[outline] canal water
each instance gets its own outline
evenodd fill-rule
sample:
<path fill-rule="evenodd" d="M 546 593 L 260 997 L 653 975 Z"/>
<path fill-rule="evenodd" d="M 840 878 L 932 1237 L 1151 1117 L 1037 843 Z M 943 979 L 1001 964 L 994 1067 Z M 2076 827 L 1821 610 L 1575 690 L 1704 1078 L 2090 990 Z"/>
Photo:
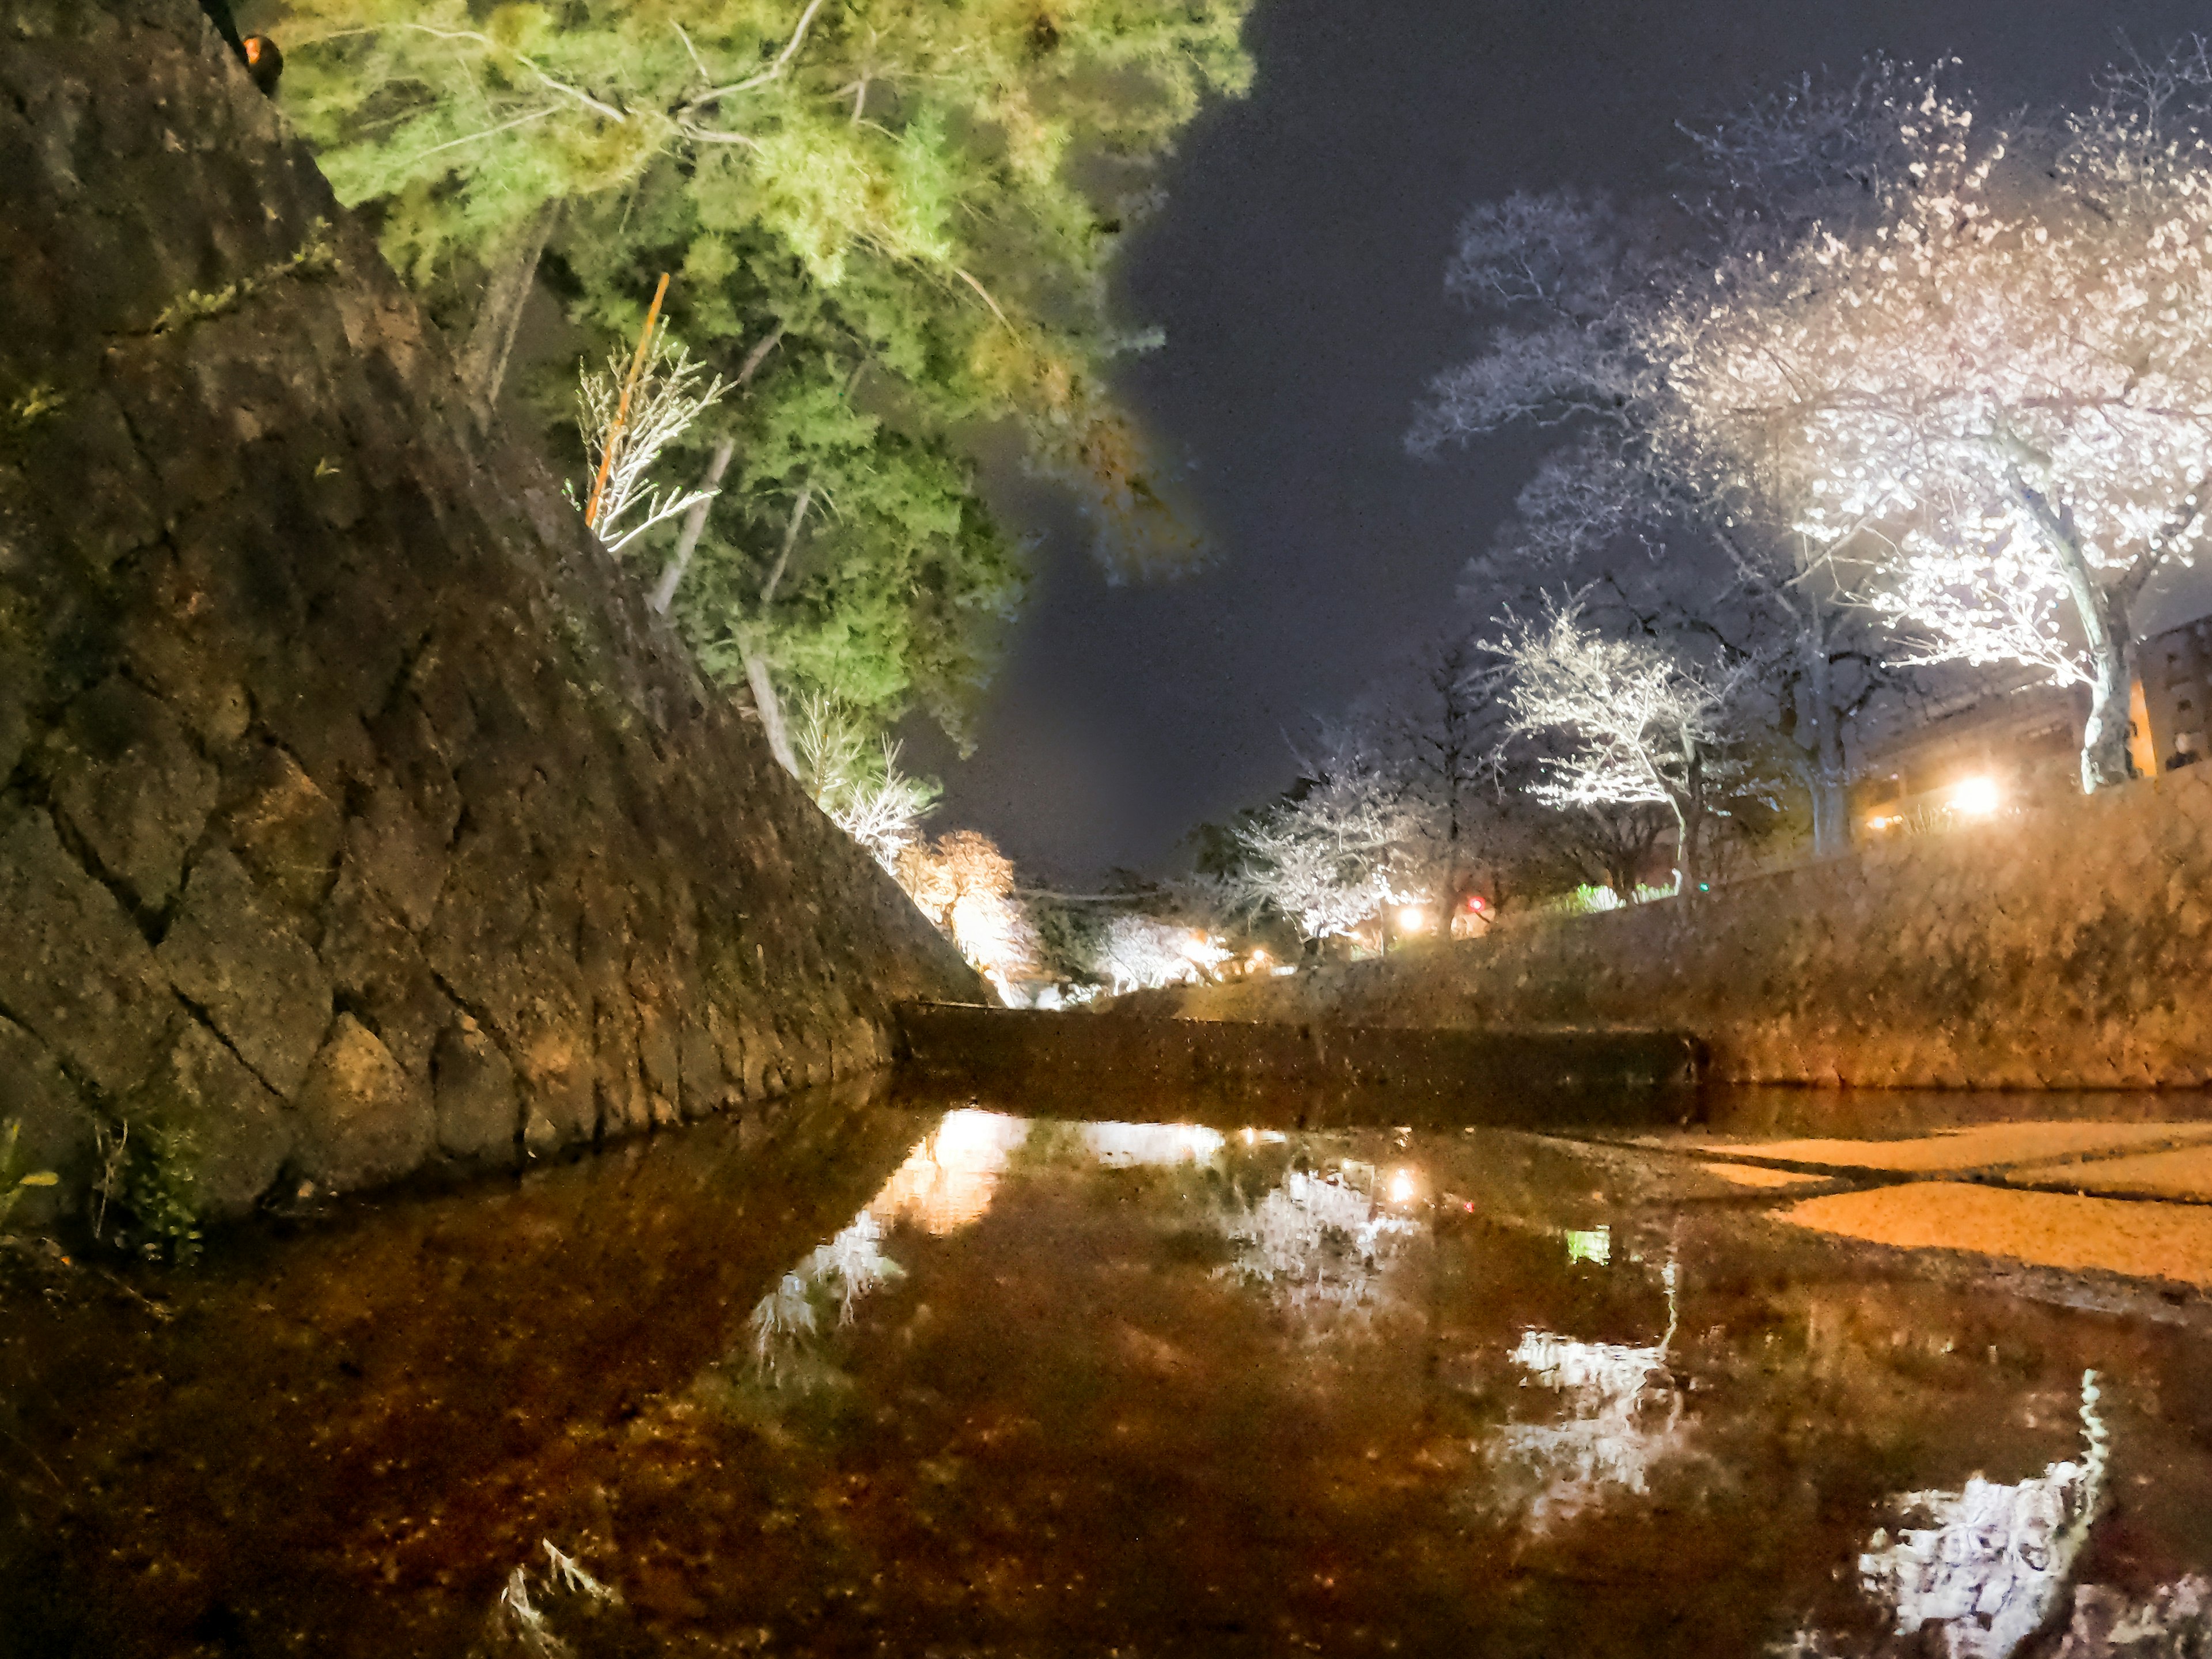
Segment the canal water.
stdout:
<path fill-rule="evenodd" d="M 2178 1097 L 1720 1095 L 1698 1125 L 1646 1133 L 1300 1126 L 1298 1103 L 1235 1120 L 1166 1099 L 1150 1121 L 1086 1120 L 1079 1098 L 981 1105 L 842 1090 L 796 1099 L 771 1120 L 708 1124 L 508 1181 L 356 1203 L 218 1242 L 196 1269 L 114 1272 L 15 1249 L 0 1289 L 0 1655 L 1425 1655 L 1429 1656 L 2212 1654 L 2212 1115 Z"/>

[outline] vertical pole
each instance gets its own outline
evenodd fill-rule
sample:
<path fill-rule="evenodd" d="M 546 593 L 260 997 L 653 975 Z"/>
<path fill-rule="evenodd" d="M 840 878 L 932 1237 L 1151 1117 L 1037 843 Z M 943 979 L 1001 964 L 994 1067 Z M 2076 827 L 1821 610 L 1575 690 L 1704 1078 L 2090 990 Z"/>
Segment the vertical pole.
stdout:
<path fill-rule="evenodd" d="M 585 514 L 586 526 L 597 531 L 601 501 L 613 459 L 619 447 L 635 388 L 644 367 L 661 306 L 671 279 L 665 271 L 660 276 L 619 402 L 603 448 L 601 463 Z"/>

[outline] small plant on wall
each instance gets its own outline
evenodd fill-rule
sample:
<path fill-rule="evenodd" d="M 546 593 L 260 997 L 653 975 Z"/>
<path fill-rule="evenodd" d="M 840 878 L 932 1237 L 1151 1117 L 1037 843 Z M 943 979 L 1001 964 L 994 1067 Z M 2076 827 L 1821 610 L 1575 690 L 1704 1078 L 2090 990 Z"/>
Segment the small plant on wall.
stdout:
<path fill-rule="evenodd" d="M 109 1221 L 115 1220 L 114 1243 L 152 1260 L 187 1266 L 198 1258 L 202 1241 L 193 1167 L 198 1148 L 189 1131 L 143 1120 L 100 1128 L 100 1167 L 94 1183 L 93 1227 L 95 1238 L 106 1237 Z"/>
<path fill-rule="evenodd" d="M 27 1189 L 56 1185 L 58 1177 L 52 1170 L 17 1171 L 17 1146 L 21 1127 L 20 1120 L 10 1120 L 0 1133 L 0 1227 L 4 1227 L 9 1216 Z"/>

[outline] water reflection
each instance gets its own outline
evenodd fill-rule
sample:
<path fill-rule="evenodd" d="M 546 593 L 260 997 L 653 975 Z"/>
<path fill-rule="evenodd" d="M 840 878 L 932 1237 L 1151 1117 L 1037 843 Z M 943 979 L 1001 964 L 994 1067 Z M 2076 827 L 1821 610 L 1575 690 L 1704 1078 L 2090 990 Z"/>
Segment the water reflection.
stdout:
<path fill-rule="evenodd" d="M 939 1237 L 975 1223 L 988 1209 L 1009 1158 L 1029 1136 L 1028 1120 L 967 1108 L 946 1113 L 936 1128 L 921 1142 L 867 1207 L 885 1226 L 908 1221 Z"/>
<path fill-rule="evenodd" d="M 2086 1587 L 2076 1593 L 2070 1625 L 2056 1659 L 2202 1659 L 2212 1651 L 2212 1580 L 2193 1573 L 2137 1596 L 2105 1586 Z"/>
<path fill-rule="evenodd" d="M 1499 1430 L 1489 1448 L 1492 1504 L 1521 1513 L 1539 1531 L 1602 1504 L 1616 1492 L 1644 1495 L 1654 1465 L 1686 1448 L 1683 1397 L 1667 1366 L 1676 1331 L 1678 1267 L 1670 1260 L 1661 1271 L 1668 1314 L 1664 1332 L 1656 1346 L 1633 1346 L 1580 1340 L 1540 1328 L 1526 1330 L 1510 1355 L 1511 1362 L 1528 1373 L 1526 1382 L 1559 1396 L 1561 1421 L 1540 1424 L 1510 1423 Z M 1601 1245 L 1574 1250 L 1575 1239 L 1589 1240 L 1589 1232 L 1570 1232 L 1571 1259 L 1603 1263 L 1609 1260 L 1609 1237 L 1600 1229 Z"/>
<path fill-rule="evenodd" d="M 857 1302 L 901 1275 L 903 1269 L 882 1251 L 882 1224 L 871 1207 L 780 1279 L 778 1286 L 756 1305 L 749 1319 L 755 1359 L 763 1373 L 773 1376 L 783 1370 L 819 1331 L 817 1312 L 823 1304 L 835 1300 L 839 1326 L 850 1325 Z"/>
<path fill-rule="evenodd" d="M 2112 1438 L 2101 1413 L 2103 1390 L 2094 1370 L 2083 1374 L 2080 1400 L 2084 1455 L 2051 1462 L 2039 1474 L 2005 1485 L 1973 1474 L 1960 1489 L 1905 1492 L 1889 1502 L 1901 1525 L 1876 1530 L 1856 1563 L 1863 1591 L 1884 1612 L 1896 1638 L 1919 1638 L 1919 1650 L 1932 1643 L 1948 1659 L 2013 1659 L 2057 1612 L 2104 1501 Z M 2179 1607 L 2170 1595 L 2158 1611 L 2121 1609 L 2096 1633 L 2078 1630 L 2069 1650 L 2101 1653 L 2136 1638 L 2131 1632 L 2196 1617 L 2201 1603 L 2186 1592 Z M 1842 1655 L 1847 1644 L 1807 1630 L 1771 1651 L 1781 1656 Z M 2085 1592 L 2090 1606 L 2101 1606 L 2111 1592 Z M 2179 1654 L 2179 1648 L 2160 1647 L 2160 1655 Z"/>
<path fill-rule="evenodd" d="M 1420 1225 L 1413 1218 L 1386 1213 L 1371 1194 L 1350 1183 L 1365 1166 L 1357 1165 L 1327 1176 L 1294 1170 L 1247 1211 L 1224 1215 L 1226 1234 L 1239 1247 L 1230 1273 L 1247 1284 L 1261 1287 L 1279 1304 L 1300 1312 L 1358 1313 L 1371 1308 L 1380 1271 Z"/>
<path fill-rule="evenodd" d="M 1899 1510 L 1930 1524 L 1900 1529 L 1893 1542 L 1878 1531 L 1857 1565 L 1867 1593 L 1894 1611 L 1896 1634 L 1908 1636 L 1930 1625 L 1938 1626 L 1945 1653 L 1954 1659 L 2008 1659 L 2045 1622 L 2063 1590 L 2102 1497 L 2111 1437 L 2099 1414 L 2100 1389 L 2095 1372 L 2083 1377 L 2080 1414 L 2088 1449 L 2082 1462 L 2054 1462 L 2041 1474 L 2007 1486 L 1976 1475 L 1960 1492 L 1915 1492 L 1897 1499 Z"/>
<path fill-rule="evenodd" d="M 1101 1122 L 1083 1126 L 1083 1142 L 1098 1164 L 1108 1168 L 1169 1167 L 1188 1163 L 1202 1164 L 1213 1162 L 1222 1152 L 1225 1139 L 1221 1132 L 1209 1127 L 1186 1124 Z"/>
<path fill-rule="evenodd" d="M 1086 1121 L 1073 1114 L 888 1113 L 848 1100 L 718 1140 L 713 1127 L 497 1188 L 365 1209 L 331 1231 L 160 1288 L 176 1314 L 153 1329 L 126 1304 L 9 1306 L 0 1337 L 0 1656 L 311 1651 L 336 1659 L 461 1652 L 566 1641 L 581 1659 L 697 1653 L 1428 1654 L 1637 1659 L 1792 1652 L 1870 1659 L 2212 1656 L 2212 1313 L 2163 1298 L 2149 1320 L 2022 1299 L 2000 1282 L 1779 1224 L 1772 1200 L 1700 1171 L 1712 1156 L 1504 1133 Z M 619 1603 L 565 1577 L 549 1540 Z"/>

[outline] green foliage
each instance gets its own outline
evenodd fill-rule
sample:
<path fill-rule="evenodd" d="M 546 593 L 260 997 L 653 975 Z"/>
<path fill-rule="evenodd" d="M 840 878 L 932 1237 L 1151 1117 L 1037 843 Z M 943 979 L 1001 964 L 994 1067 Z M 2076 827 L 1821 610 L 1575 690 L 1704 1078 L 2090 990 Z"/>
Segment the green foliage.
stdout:
<path fill-rule="evenodd" d="M 232 310 L 274 283 L 290 276 L 325 273 L 336 268 L 338 260 L 328 222 L 317 219 L 301 245 L 285 258 L 213 291 L 186 290 L 156 315 L 151 331 L 157 334 L 173 331 Z"/>
<path fill-rule="evenodd" d="M 870 744 L 854 716 L 823 694 L 813 693 L 800 701 L 793 723 L 792 738 L 799 781 L 819 806 L 889 872 L 896 872 L 901 854 L 921 839 L 920 825 L 942 792 L 935 780 L 907 775 L 898 769 L 900 745 L 886 738 Z"/>
<path fill-rule="evenodd" d="M 50 381 L 41 380 L 33 384 L 8 404 L 6 413 L 8 426 L 18 429 L 27 429 L 58 411 L 67 402 L 66 397 Z"/>
<path fill-rule="evenodd" d="M 21 1128 L 20 1120 L 10 1120 L 3 1131 L 0 1131 L 0 1225 L 3 1224 L 26 1189 L 56 1185 L 58 1177 L 51 1170 L 16 1173 L 16 1148 Z"/>
<path fill-rule="evenodd" d="M 969 450 L 987 430 L 1012 434 L 1031 465 L 1079 491 L 1103 560 L 1115 575 L 1187 563 L 1203 551 L 1104 380 L 1116 357 L 1153 343 L 1110 318 L 1105 275 L 1122 230 L 1148 200 L 1148 173 L 1206 96 L 1240 93 L 1251 72 L 1237 39 L 1247 0 L 588 0 L 491 6 L 453 0 L 292 0 L 287 98 L 343 200 L 376 204 L 387 255 L 449 317 L 465 313 L 466 295 L 549 200 L 564 204 L 547 266 L 575 319 L 605 337 L 635 338 L 658 272 L 672 271 L 672 324 L 716 372 L 736 382 L 753 349 L 774 336 L 744 395 L 687 436 L 691 477 L 725 436 L 739 456 L 678 597 L 678 618 L 709 672 L 739 680 L 738 635 L 757 629 L 780 676 L 886 722 L 915 702 L 957 738 L 988 674 L 999 631 L 1022 599 L 1024 564 L 982 505 Z M 823 507 L 805 520 L 787 577 L 763 601 L 800 490 L 811 484 Z"/>
<path fill-rule="evenodd" d="M 198 1259 L 202 1243 L 194 1173 L 198 1151 L 196 1139 L 189 1130 L 143 1120 L 121 1126 L 110 1146 L 104 1180 L 127 1217 L 117 1234 L 120 1243 L 149 1260 L 188 1266 Z"/>
<path fill-rule="evenodd" d="M 1036 898 L 1028 903 L 1037 937 L 1039 962 L 1043 976 L 1053 982 L 1081 985 L 1103 983 L 1101 964 L 1107 945 L 1109 925 L 1115 913 L 1096 905 Z"/>

